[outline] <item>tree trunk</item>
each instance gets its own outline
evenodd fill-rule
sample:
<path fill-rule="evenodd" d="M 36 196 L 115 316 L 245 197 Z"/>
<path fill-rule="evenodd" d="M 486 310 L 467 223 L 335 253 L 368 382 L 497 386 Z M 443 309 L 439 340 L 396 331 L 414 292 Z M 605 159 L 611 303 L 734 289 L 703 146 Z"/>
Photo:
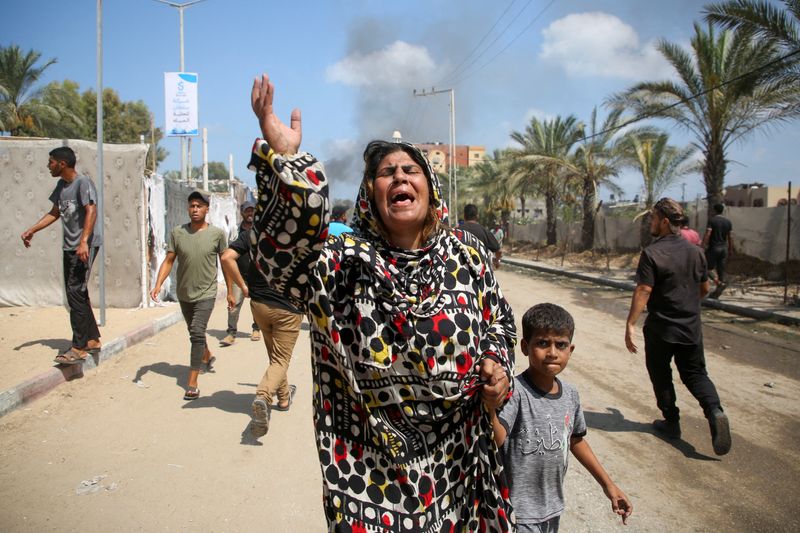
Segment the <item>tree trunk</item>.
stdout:
<path fill-rule="evenodd" d="M 583 194 L 582 203 L 583 215 L 581 235 L 581 245 L 583 250 L 593 249 L 595 228 L 594 208 L 595 204 L 595 191 L 594 184 L 592 179 L 586 178 L 583 182 Z"/>
<path fill-rule="evenodd" d="M 640 226 L 640 245 L 642 249 L 648 246 L 652 241 L 652 237 L 650 233 L 650 224 L 652 215 L 649 211 L 641 217 Z"/>
<path fill-rule="evenodd" d="M 712 215 L 714 205 L 724 203 L 723 189 L 726 170 L 726 163 L 724 149 L 721 142 L 711 142 L 708 145 L 705 153 L 706 159 L 703 169 L 703 174 L 707 195 L 707 216 L 709 219 Z"/>
<path fill-rule="evenodd" d="M 546 208 L 546 245 L 555 245 L 557 241 L 556 229 L 555 198 L 555 194 L 551 193 L 547 193 L 545 196 Z"/>

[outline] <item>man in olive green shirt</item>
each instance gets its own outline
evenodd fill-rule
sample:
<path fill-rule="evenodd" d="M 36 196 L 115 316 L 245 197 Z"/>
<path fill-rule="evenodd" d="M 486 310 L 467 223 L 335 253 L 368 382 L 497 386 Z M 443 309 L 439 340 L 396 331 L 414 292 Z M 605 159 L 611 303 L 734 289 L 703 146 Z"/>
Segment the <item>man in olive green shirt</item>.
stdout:
<path fill-rule="evenodd" d="M 215 359 L 208 349 L 206 338 L 206 329 L 215 301 L 217 289 L 217 260 L 228 246 L 223 230 L 207 223 L 206 218 L 209 208 L 209 196 L 195 190 L 188 196 L 188 211 L 190 218 L 190 223 L 173 228 L 168 239 L 167 255 L 160 268 L 155 285 L 151 292 L 151 296 L 156 302 L 163 283 L 169 275 L 177 257 L 178 262 L 176 294 L 189 332 L 191 345 L 190 368 L 185 400 L 193 400 L 199 397 L 197 382 L 201 369 L 210 370 Z"/>

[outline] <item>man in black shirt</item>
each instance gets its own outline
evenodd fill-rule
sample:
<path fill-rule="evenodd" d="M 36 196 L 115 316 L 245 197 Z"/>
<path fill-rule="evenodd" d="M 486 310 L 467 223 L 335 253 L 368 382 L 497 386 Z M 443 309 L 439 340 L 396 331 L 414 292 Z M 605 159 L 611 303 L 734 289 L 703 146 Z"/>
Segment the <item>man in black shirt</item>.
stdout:
<path fill-rule="evenodd" d="M 726 286 L 725 277 L 725 267 L 728 256 L 733 252 L 732 227 L 732 223 L 726 218 L 721 215 L 725 207 L 721 204 L 715 204 L 713 207 L 714 215 L 709 219 L 703 241 L 703 245 L 706 250 L 706 258 L 708 262 L 708 269 L 716 271 L 716 287 L 710 298 L 718 298 Z"/>
<path fill-rule="evenodd" d="M 232 308 L 228 308 L 228 323 L 226 331 L 227 335 L 220 343 L 221 346 L 230 346 L 235 342 L 237 334 L 237 327 L 240 311 L 246 296 L 234 285 L 232 289 L 235 297 L 236 305 Z M 242 215 L 242 221 L 238 229 L 237 238 L 252 229 L 255 210 L 255 204 L 251 201 L 246 201 L 240 207 L 240 211 Z M 240 255 L 236 260 L 239 271 L 246 274 L 249 270 L 250 260 L 249 254 L 245 254 Z M 252 327 L 251 340 L 256 341 L 260 340 L 260 331 L 257 323 L 253 322 Z"/>
<path fill-rule="evenodd" d="M 648 313 L 643 330 L 647 370 L 653 387 L 658 407 L 665 419 L 652 423 L 657 432 L 671 438 L 680 438 L 679 414 L 670 364 L 673 357 L 682 381 L 700 404 L 709 422 L 714 450 L 717 455 L 724 455 L 730 450 L 731 442 L 728 418 L 722 410 L 716 388 L 707 373 L 704 356 L 700 306 L 700 300 L 708 293 L 709 284 L 705 258 L 701 250 L 681 237 L 680 228 L 683 212 L 679 204 L 672 199 L 662 198 L 653 206 L 650 231 L 656 240 L 641 253 L 636 275 L 636 284 L 626 325 L 625 344 L 630 353 L 637 353 L 638 349 L 633 340 L 636 321 L 646 305 Z"/>
<path fill-rule="evenodd" d="M 478 215 L 478 209 L 476 205 L 472 204 L 467 204 L 464 209 L 464 221 L 459 225 L 459 229 L 464 230 L 472 234 L 480 240 L 488 250 L 494 254 L 493 261 L 494 268 L 499 268 L 499 263 L 501 256 L 500 245 L 494 235 L 486 229 L 477 221 Z"/>
<path fill-rule="evenodd" d="M 269 365 L 256 390 L 256 397 L 252 404 L 252 420 L 250 428 L 253 435 L 259 438 L 268 432 L 271 410 L 286 411 L 291 407 L 296 387 L 288 383 L 287 372 L 302 320 L 302 314 L 269 286 L 258 270 L 257 265 L 253 258 L 257 242 L 257 236 L 253 228 L 239 235 L 222 255 L 222 265 L 228 290 L 228 310 L 238 303 L 232 290 L 234 283 L 251 301 L 251 308 L 254 320 L 262 332 L 269 359 Z M 245 255 L 251 259 L 246 275 L 246 284 L 236 260 Z M 273 397 L 277 397 L 277 403 L 272 405 Z"/>

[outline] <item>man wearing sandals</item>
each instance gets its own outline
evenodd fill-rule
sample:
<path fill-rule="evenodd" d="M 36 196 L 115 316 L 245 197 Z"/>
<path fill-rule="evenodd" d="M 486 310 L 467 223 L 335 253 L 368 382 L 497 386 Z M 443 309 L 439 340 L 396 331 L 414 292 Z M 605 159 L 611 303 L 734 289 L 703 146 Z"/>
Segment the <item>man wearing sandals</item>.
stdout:
<path fill-rule="evenodd" d="M 257 241 L 256 231 L 252 228 L 245 232 L 241 232 L 236 240 L 232 242 L 222 257 L 222 266 L 226 281 L 228 296 L 227 301 L 229 310 L 238 303 L 233 287 L 237 286 L 245 295 L 250 297 L 251 309 L 254 320 L 263 334 L 263 339 L 266 346 L 269 359 L 269 365 L 256 390 L 256 396 L 252 405 L 252 422 L 250 428 L 254 437 L 261 437 L 268 432 L 271 410 L 287 411 L 290 407 L 297 387 L 288 383 L 287 372 L 302 320 L 302 314 L 283 297 L 268 285 L 264 277 L 259 273 L 252 257 Z M 251 257 L 245 281 L 242 275 L 237 260 L 241 257 Z M 277 396 L 277 404 L 272 405 L 273 396 Z"/>
<path fill-rule="evenodd" d="M 49 198 L 52 203 L 52 209 L 20 236 L 27 249 L 35 233 L 47 227 L 60 218 L 63 230 L 63 273 L 73 335 L 70 349 L 56 357 L 55 362 L 61 364 L 80 364 L 90 352 L 100 351 L 100 335 L 91 305 L 88 289 L 88 283 L 92 264 L 102 243 L 102 235 L 98 232 L 97 195 L 94 184 L 89 177 L 78 175 L 75 169 L 76 156 L 70 147 L 59 147 L 49 152 L 48 169 L 53 177 L 60 178 Z"/>
<path fill-rule="evenodd" d="M 167 255 L 160 267 L 155 285 L 151 292 L 152 300 L 157 301 L 163 282 L 168 277 L 176 258 L 178 262 L 176 294 L 189 332 L 191 345 L 190 370 L 184 400 L 193 400 L 199 397 L 198 376 L 201 372 L 210 370 L 215 359 L 208 349 L 206 338 L 206 328 L 215 303 L 217 287 L 217 258 L 222 255 L 226 247 L 226 240 L 223 230 L 207 223 L 206 218 L 209 208 L 209 196 L 198 191 L 193 191 L 188 198 L 188 211 L 190 223 L 173 228 L 168 239 Z"/>

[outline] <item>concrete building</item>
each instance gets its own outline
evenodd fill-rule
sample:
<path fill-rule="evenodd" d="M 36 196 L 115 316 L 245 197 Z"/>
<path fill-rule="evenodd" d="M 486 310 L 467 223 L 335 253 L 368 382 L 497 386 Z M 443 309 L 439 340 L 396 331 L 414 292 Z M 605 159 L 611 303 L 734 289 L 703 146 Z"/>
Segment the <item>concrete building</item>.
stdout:
<path fill-rule="evenodd" d="M 724 202 L 726 206 L 741 207 L 768 207 L 785 206 L 789 195 L 788 185 L 767 186 L 761 183 L 753 182 L 755 183 L 748 183 L 726 186 L 724 193 Z M 792 192 L 792 205 L 796 205 L 800 199 L 800 187 L 795 187 Z"/>
<path fill-rule="evenodd" d="M 449 143 L 436 143 L 416 143 L 415 146 L 421 150 L 426 156 L 432 165 L 435 172 L 448 172 L 450 149 Z M 456 167 L 463 168 L 470 167 L 480 163 L 485 159 L 485 148 L 481 146 L 456 145 L 455 160 Z"/>

